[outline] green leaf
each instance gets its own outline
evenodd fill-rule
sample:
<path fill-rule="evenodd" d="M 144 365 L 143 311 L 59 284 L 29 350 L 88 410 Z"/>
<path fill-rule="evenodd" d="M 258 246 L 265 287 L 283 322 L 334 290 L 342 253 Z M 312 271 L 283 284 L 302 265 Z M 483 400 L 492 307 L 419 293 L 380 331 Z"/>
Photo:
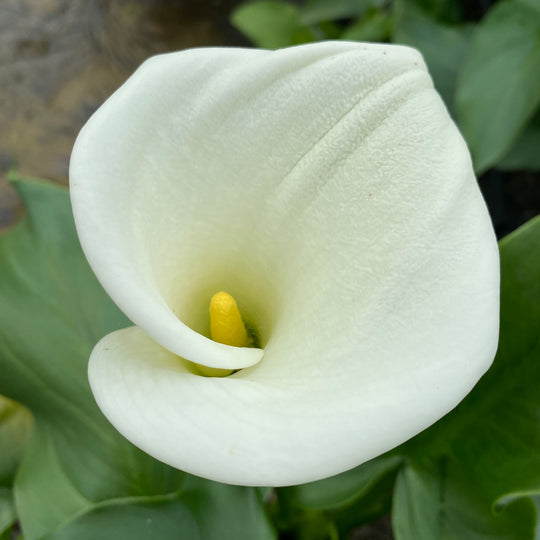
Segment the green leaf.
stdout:
<path fill-rule="evenodd" d="M 422 11 L 429 15 L 430 18 L 441 22 L 452 23 L 456 23 L 462 20 L 462 9 L 463 11 L 462 3 L 454 0 L 409 0 L 415 3 Z"/>
<path fill-rule="evenodd" d="M 7 529 L 2 533 L 0 533 L 0 540 L 11 540 L 15 538 L 18 540 L 23 540 L 22 536 L 18 536 L 14 537 L 13 529 L 13 527 L 10 527 Z"/>
<path fill-rule="evenodd" d="M 274 49 L 285 47 L 292 45 L 314 41 L 315 38 L 310 29 L 300 23 L 298 10 L 296 6 L 282 2 L 267 0 L 263 0 L 243 5 L 232 12 L 231 22 L 237 29 L 243 33 L 256 45 L 263 48 Z"/>
<path fill-rule="evenodd" d="M 79 246 L 66 189 L 40 181 L 11 179 L 26 204 L 27 213 L 24 219 L 0 239 L 0 392 L 28 407 L 34 415 L 34 431 L 14 482 L 15 500 L 26 540 L 45 538 L 64 527 L 73 526 L 79 536 L 87 525 L 91 530 L 97 520 L 105 529 L 109 519 L 115 532 L 121 525 L 123 516 L 134 512 L 113 501 L 129 498 L 129 509 L 150 504 L 153 512 L 161 513 L 169 503 L 168 496 L 177 495 L 196 521 L 195 510 L 189 506 L 189 496 L 181 491 L 188 475 L 158 462 L 135 447 L 116 432 L 96 407 L 86 376 L 87 363 L 92 347 L 103 335 L 129 323 L 105 294 L 90 269 Z M 222 512 L 216 517 L 216 527 L 227 528 L 230 518 L 249 525 L 236 538 L 252 539 L 268 523 L 253 488 L 237 488 L 242 490 L 244 499 L 223 500 Z M 197 508 L 198 515 L 206 518 L 216 509 L 210 503 L 213 499 L 208 495 L 208 509 L 201 503 Z M 163 540 L 178 538 L 178 532 L 172 533 Z M 218 488 L 207 482 L 205 489 L 212 491 Z M 127 531 L 115 538 L 129 538 Z M 149 504 L 148 497 L 158 497 Z"/>
<path fill-rule="evenodd" d="M 197 523 L 186 506 L 176 498 L 155 497 L 147 500 L 140 498 L 111 501 L 105 504 L 95 505 L 72 521 L 41 540 L 116 540 L 123 539 L 136 540 L 185 538 L 196 540 L 209 537 L 202 536 Z"/>
<path fill-rule="evenodd" d="M 341 36 L 341 39 L 348 40 L 359 41 L 376 42 L 385 41 L 389 38 L 392 31 L 392 26 L 393 20 L 390 14 L 382 11 L 372 11 L 362 17 L 346 29 Z"/>
<path fill-rule="evenodd" d="M 6 532 L 6 536 L 8 535 L 17 518 L 16 514 L 11 490 L 7 488 L 0 488 L 0 540 Z"/>
<path fill-rule="evenodd" d="M 287 493 L 288 499 L 301 508 L 333 510 L 346 506 L 363 497 L 386 475 L 397 470 L 402 463 L 402 458 L 398 456 L 383 456 L 341 474 L 322 480 L 279 490 Z"/>
<path fill-rule="evenodd" d="M 47 537 L 42 540 L 116 540 L 126 538 L 134 540 L 186 538 L 190 540 L 207 539 L 234 540 L 241 538 L 263 540 L 270 540 L 274 538 L 274 534 L 268 521 L 258 516 L 260 503 L 255 490 L 215 483 L 191 477 L 182 493 L 162 496 L 120 499 L 94 505 Z"/>
<path fill-rule="evenodd" d="M 398 471 L 404 460 L 398 456 L 382 456 L 349 471 L 330 478 L 315 482 L 278 490 L 278 496 L 284 505 L 288 505 L 290 514 L 294 514 L 295 509 L 322 511 L 327 520 L 333 522 L 337 531 L 344 537 L 355 528 L 362 524 L 382 516 L 389 510 L 395 478 Z"/>
<path fill-rule="evenodd" d="M 395 5 L 393 34 L 392 38 L 394 42 L 412 46 L 418 49 L 423 55 L 435 85 L 452 115 L 454 115 L 454 102 L 458 73 L 464 60 L 469 45 L 472 28 L 468 26 L 458 26 L 454 27 L 439 23 L 424 12 L 411 0 L 396 0 Z"/>
<path fill-rule="evenodd" d="M 532 10 L 536 12 L 537 16 L 540 16 L 540 2 L 537 0 L 514 0 L 525 7 L 527 7 Z"/>
<path fill-rule="evenodd" d="M 476 31 L 458 83 L 456 102 L 460 126 L 472 152 L 476 170 L 480 172 L 497 163 L 510 149 L 540 103 L 540 13 L 524 1 L 507 0 L 495 5 L 481 23 Z"/>
<path fill-rule="evenodd" d="M 492 367 L 469 395 L 455 410 L 429 429 L 393 452 L 397 455 L 407 455 L 408 465 L 399 475 L 393 506 L 393 518 L 397 540 L 459 539 L 507 539 L 524 540 L 533 538 L 536 520 L 535 507 L 528 495 L 540 492 L 540 393 L 538 387 L 540 372 L 540 218 L 537 217 L 501 241 L 501 325 L 499 351 Z"/>
<path fill-rule="evenodd" d="M 322 21 L 314 25 L 310 26 L 310 35 L 312 35 L 315 41 L 329 40 L 334 39 L 342 39 L 342 28 L 338 23 L 330 21 Z"/>
<path fill-rule="evenodd" d="M 507 155 L 501 161 L 497 163 L 497 168 L 505 170 L 540 170 L 540 114 L 538 114 L 534 120 L 529 124 L 521 134 Z"/>
<path fill-rule="evenodd" d="M 28 538 L 39 538 L 45 535 L 50 531 L 56 529 L 60 524 L 69 520 L 92 505 L 91 501 L 83 496 L 64 470 L 48 426 L 38 423 L 17 477 L 15 488 L 15 494 L 19 515 L 23 525 L 25 533 Z M 46 497 L 45 493 L 55 493 L 54 497 Z M 85 466 L 82 459 L 80 464 Z"/>
<path fill-rule="evenodd" d="M 424 463 L 420 466 L 412 464 L 401 471 L 396 486 L 392 514 L 394 534 L 397 540 L 423 540 L 432 539 L 449 540 L 453 539 L 466 540 L 520 540 L 533 539 L 536 512 L 532 500 L 528 498 L 516 499 L 504 508 L 494 511 L 492 507 L 471 494 L 469 488 L 459 489 L 459 483 L 463 481 L 468 470 L 460 469 L 460 463 L 449 460 L 429 466 Z"/>
<path fill-rule="evenodd" d="M 32 423 L 32 416 L 28 410 L 10 399 L 0 396 L 0 486 L 11 486 L 12 479 L 20 460 L 31 433 Z"/>
<path fill-rule="evenodd" d="M 303 24 L 311 24 L 323 21 L 348 18 L 355 18 L 361 16 L 369 8 L 381 8 L 388 2 L 385 0 L 335 0 L 331 1 L 325 0 L 306 0 L 300 10 L 300 19 Z"/>
<path fill-rule="evenodd" d="M 267 518 L 260 510 L 261 501 L 258 491 L 254 489 L 221 484 L 195 477 L 189 475 L 179 499 L 190 509 L 191 514 L 196 521 L 202 538 L 232 540 L 243 538 L 247 540 L 258 539 L 262 540 L 273 539 L 275 535 Z"/>
<path fill-rule="evenodd" d="M 536 508 L 537 516 L 540 516 L 540 495 L 534 495 L 530 497 L 532 499 L 534 503 Z M 540 519 L 537 519 L 537 523 L 536 527 L 534 540 L 540 540 Z"/>

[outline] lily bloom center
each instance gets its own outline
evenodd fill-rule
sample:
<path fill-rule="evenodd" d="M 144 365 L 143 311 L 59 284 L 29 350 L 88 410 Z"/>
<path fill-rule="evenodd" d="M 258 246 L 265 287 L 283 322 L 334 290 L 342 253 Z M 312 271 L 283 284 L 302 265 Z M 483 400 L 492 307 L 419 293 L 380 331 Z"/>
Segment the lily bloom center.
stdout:
<path fill-rule="evenodd" d="M 250 336 L 246 328 L 236 301 L 233 296 L 225 292 L 221 291 L 211 297 L 209 309 L 210 321 L 210 331 L 212 340 L 227 345 L 238 347 L 248 347 L 253 346 L 253 340 Z M 203 375 L 207 376 L 222 377 L 230 374 L 235 370 L 213 368 L 196 363 L 197 370 Z"/>

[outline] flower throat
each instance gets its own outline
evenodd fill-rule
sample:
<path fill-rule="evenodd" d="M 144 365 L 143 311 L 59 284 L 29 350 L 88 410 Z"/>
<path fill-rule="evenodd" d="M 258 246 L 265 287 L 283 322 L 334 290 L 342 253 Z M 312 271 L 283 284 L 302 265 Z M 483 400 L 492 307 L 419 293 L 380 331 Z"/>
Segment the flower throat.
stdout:
<path fill-rule="evenodd" d="M 212 296 L 209 307 L 210 325 L 210 329 L 211 339 L 222 344 L 238 347 L 254 347 L 254 340 L 248 331 L 240 313 L 237 303 L 233 296 L 225 292 L 221 291 Z M 198 371 L 203 375 L 213 377 L 223 377 L 231 374 L 234 370 L 214 368 L 198 364 L 196 364 Z"/>

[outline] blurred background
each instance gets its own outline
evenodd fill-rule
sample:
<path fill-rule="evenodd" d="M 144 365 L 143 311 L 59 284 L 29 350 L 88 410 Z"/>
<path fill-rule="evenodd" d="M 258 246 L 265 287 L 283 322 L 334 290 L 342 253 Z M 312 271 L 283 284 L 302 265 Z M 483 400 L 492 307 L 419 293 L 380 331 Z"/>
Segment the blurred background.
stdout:
<path fill-rule="evenodd" d="M 0 226 L 5 226 L 16 218 L 20 210 L 14 191 L 6 184 L 5 173 L 14 166 L 24 175 L 45 178 L 67 184 L 69 158 L 76 135 L 88 118 L 113 91 L 129 76 L 144 59 L 157 53 L 198 46 L 249 43 L 228 23 L 229 15 L 236 2 L 229 0 L 209 1 L 180 0 L 0 0 Z"/>
<path fill-rule="evenodd" d="M 208 45 L 278 47 L 328 39 L 393 42 L 411 45 L 422 51 L 438 89 L 471 148 L 478 178 L 500 238 L 540 212 L 540 0 L 317 0 L 240 2 L 227 0 L 0 0 L 0 232 L 15 223 L 23 211 L 17 196 L 6 180 L 7 171 L 15 167 L 23 176 L 42 177 L 67 185 L 69 157 L 76 135 L 93 112 L 148 56 L 163 52 Z M 352 538 L 378 540 L 393 538 L 388 517 L 357 529 Z M 389 509 L 380 508 L 380 516 Z"/>

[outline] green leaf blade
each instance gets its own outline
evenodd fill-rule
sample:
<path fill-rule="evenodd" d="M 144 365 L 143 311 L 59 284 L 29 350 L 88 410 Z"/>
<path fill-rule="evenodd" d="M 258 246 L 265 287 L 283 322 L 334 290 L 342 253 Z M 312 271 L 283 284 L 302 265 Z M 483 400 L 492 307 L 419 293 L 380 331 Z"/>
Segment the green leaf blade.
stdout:
<path fill-rule="evenodd" d="M 91 271 L 80 248 L 72 217 L 67 190 L 42 181 L 13 179 L 26 205 L 27 213 L 23 220 L 0 239 L 0 391 L 28 406 L 34 415 L 34 431 L 14 480 L 16 506 L 26 540 L 39 540 L 47 538 L 148 538 L 147 534 L 169 534 L 163 539 L 195 534 L 207 539 L 203 524 L 211 520 L 215 529 L 210 534 L 218 538 L 218 530 L 234 530 L 238 538 L 272 538 L 273 534 L 256 491 L 251 488 L 236 488 L 234 495 L 227 491 L 215 504 L 216 491 L 228 489 L 212 482 L 198 484 L 199 493 L 181 491 L 189 475 L 159 462 L 132 445 L 112 427 L 95 404 L 87 379 L 87 363 L 92 347 L 105 334 L 130 323 L 106 295 Z"/>
<path fill-rule="evenodd" d="M 300 16 L 302 23 L 307 24 L 320 23 L 318 22 L 338 19 L 359 17 L 365 13 L 367 9 L 374 8 L 376 9 L 385 6 L 385 0 L 335 0 L 331 1 L 325 0 L 306 0 L 300 9 Z"/>
<path fill-rule="evenodd" d="M 463 402 L 452 412 L 433 426 L 394 452 L 408 457 L 409 465 L 399 476 L 393 503 L 394 524 L 398 540 L 439 538 L 524 540 L 533 538 L 537 515 L 529 494 L 540 493 L 540 393 L 538 387 L 540 370 L 540 217 L 536 217 L 500 242 L 501 264 L 501 324 L 499 349 L 492 367 Z"/>
<path fill-rule="evenodd" d="M 349 26 L 341 35 L 341 39 L 346 40 L 358 41 L 375 42 L 385 41 L 390 37 L 392 30 L 393 20 L 390 14 L 383 11 L 374 11 L 365 15 Z"/>
<path fill-rule="evenodd" d="M 117 540 L 123 538 L 131 540 L 146 540 L 150 538 L 155 538 L 161 540 L 175 540 L 179 538 L 187 538 L 196 540 L 205 538 L 200 534 L 198 525 L 187 508 L 179 501 L 175 499 L 150 501 L 136 500 L 116 501 L 92 507 L 72 521 L 66 524 L 51 534 L 43 536 L 40 540 Z"/>
<path fill-rule="evenodd" d="M 454 104 L 458 74 L 461 68 L 468 49 L 472 32 L 472 27 L 466 25 L 458 26 L 451 26 L 438 22 L 421 9 L 411 0 L 396 0 L 394 14 L 393 41 L 417 48 L 423 55 L 436 88 L 441 95 L 451 114 L 455 116 Z"/>
<path fill-rule="evenodd" d="M 338 509 L 351 503 L 367 494 L 373 487 L 378 482 L 386 475 L 395 471 L 401 466 L 403 459 L 399 456 L 383 456 L 339 475 L 315 482 L 282 489 L 293 503 L 299 507 L 317 510 L 329 510 Z"/>
<path fill-rule="evenodd" d="M 0 486 L 10 487 L 16 470 L 32 432 L 33 421 L 32 416 L 28 410 L 10 399 L 0 396 Z"/>
<path fill-rule="evenodd" d="M 540 104 L 540 18 L 537 12 L 524 2 L 508 0 L 495 5 L 476 31 L 458 83 L 456 102 L 460 126 L 472 152 L 477 172 L 481 172 L 494 165 L 504 157 Z"/>
<path fill-rule="evenodd" d="M 471 491 L 457 489 L 457 479 L 466 475 L 460 463 L 447 460 L 441 460 L 431 463 L 411 464 L 402 470 L 398 478 L 394 497 L 392 514 L 393 528 L 396 540 L 453 540 L 458 538 L 462 540 L 533 540 L 536 512 L 532 500 L 527 497 L 516 499 L 506 507 L 497 512 L 484 500 L 471 495 Z"/>
<path fill-rule="evenodd" d="M 251 40 L 257 47 L 272 49 L 276 49 L 302 43 L 313 41 L 314 37 L 309 28 L 304 26 L 300 23 L 298 9 L 294 5 L 283 2 L 268 0 L 262 0 L 242 5 L 233 12 L 231 18 L 231 23 Z"/>
<path fill-rule="evenodd" d="M 4 534 L 7 538 L 11 538 L 11 529 L 17 518 L 11 490 L 7 488 L 0 487 L 0 539 L 4 538 Z"/>
<path fill-rule="evenodd" d="M 532 122 L 521 134 L 508 153 L 501 161 L 497 163 L 497 168 L 505 170 L 540 170 L 540 118 L 536 122 Z"/>

